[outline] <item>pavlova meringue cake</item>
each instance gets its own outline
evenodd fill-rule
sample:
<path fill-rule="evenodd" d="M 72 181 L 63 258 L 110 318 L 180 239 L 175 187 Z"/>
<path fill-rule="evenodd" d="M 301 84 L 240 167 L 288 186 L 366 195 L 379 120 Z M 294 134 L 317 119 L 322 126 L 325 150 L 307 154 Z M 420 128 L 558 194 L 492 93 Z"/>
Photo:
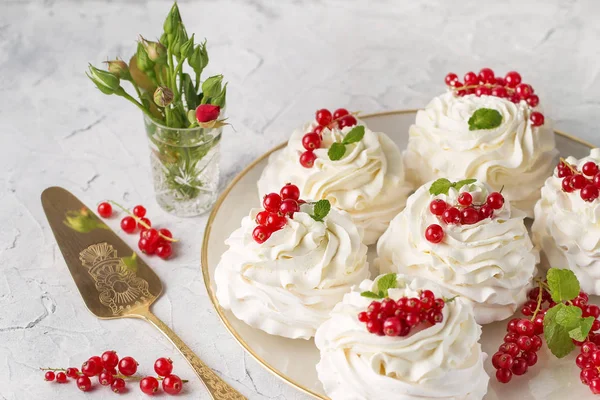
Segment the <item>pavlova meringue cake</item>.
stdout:
<path fill-rule="evenodd" d="M 524 223 L 525 213 L 512 207 L 499 192 L 493 192 L 488 185 L 475 179 L 452 182 L 446 179 L 440 179 L 421 186 L 407 201 L 407 206 L 391 223 L 377 244 L 378 257 L 375 262 L 382 272 L 395 272 L 427 278 L 473 304 L 476 321 L 483 324 L 507 318 L 526 300 L 526 293 L 536 269 L 539 255 L 533 246 Z"/>
<path fill-rule="evenodd" d="M 379 400 L 383 399 L 408 400 L 438 399 L 443 400 L 481 400 L 486 393 L 489 379 L 483 368 L 484 354 L 478 341 L 481 335 L 481 328 L 475 321 L 470 303 L 461 296 L 445 303 L 441 297 L 451 294 L 424 278 L 409 278 L 401 275 L 391 274 L 378 277 L 375 281 L 366 280 L 345 295 L 343 301 L 334 308 L 329 319 L 320 326 L 315 337 L 315 342 L 320 351 L 321 359 L 317 366 L 318 375 L 328 396 L 333 400 Z M 374 301 L 360 293 L 380 293 L 383 282 L 385 287 L 382 302 Z M 380 330 L 373 326 L 379 324 L 374 317 L 368 316 L 380 313 L 387 315 Z M 409 314 L 424 315 L 416 323 Z M 431 319 L 430 314 L 437 314 L 437 318 Z"/>
<path fill-rule="evenodd" d="M 590 155 L 579 160 L 573 157 L 569 157 L 559 163 L 552 176 L 547 179 L 541 191 L 541 198 L 535 207 L 535 219 L 532 228 L 533 240 L 541 249 L 548 262 L 547 267 L 568 268 L 574 272 L 580 283 L 582 290 L 591 294 L 600 295 L 600 200 L 598 200 L 600 181 L 598 166 L 600 162 L 600 148 L 591 149 Z"/>
<path fill-rule="evenodd" d="M 458 77 L 451 73 L 446 78 L 449 91 L 433 99 L 425 108 L 417 113 L 416 120 L 409 130 L 409 144 L 403 156 L 408 176 L 416 186 L 437 178 L 461 179 L 466 176 L 485 181 L 496 191 L 504 187 L 503 192 L 513 205 L 525 211 L 528 217 L 533 217 L 533 208 L 540 195 L 540 189 L 545 179 L 551 174 L 557 153 L 553 131 L 538 109 L 539 99 L 529 84 L 521 83 L 521 77 L 516 71 L 509 72 L 505 78 L 495 77 L 493 71 L 485 67 L 478 75 L 471 72 L 465 75 L 464 83 L 458 82 Z"/>
<path fill-rule="evenodd" d="M 294 187 L 297 194 L 299 189 L 293 185 L 286 185 L 282 191 L 283 199 L 273 200 L 274 196 L 265 197 L 265 206 L 267 210 L 253 209 L 248 216 L 243 218 L 240 228 L 233 232 L 226 242 L 229 248 L 222 256 L 215 272 L 218 300 L 221 306 L 232 311 L 235 316 L 250 325 L 271 334 L 292 338 L 309 338 L 313 336 L 318 326 L 326 319 L 333 308 L 352 287 L 368 277 L 367 248 L 362 242 L 363 230 L 355 225 L 347 213 L 329 207 L 328 201 L 323 200 L 314 204 L 307 203 L 300 205 L 286 197 L 285 188 Z M 296 203 L 296 208 L 291 208 L 290 203 Z"/>
<path fill-rule="evenodd" d="M 328 199 L 332 206 L 348 212 L 356 224 L 365 230 L 364 242 L 368 245 L 375 243 L 386 228 L 390 220 L 404 207 L 406 198 L 411 189 L 406 183 L 400 152 L 396 145 L 386 134 L 372 131 L 344 109 L 339 109 L 332 114 L 326 110 L 318 110 L 315 121 L 307 124 L 293 133 L 287 145 L 284 149 L 273 154 L 258 183 L 259 194 L 273 192 L 287 182 L 295 182 L 299 187 L 303 195 L 312 199 Z"/>

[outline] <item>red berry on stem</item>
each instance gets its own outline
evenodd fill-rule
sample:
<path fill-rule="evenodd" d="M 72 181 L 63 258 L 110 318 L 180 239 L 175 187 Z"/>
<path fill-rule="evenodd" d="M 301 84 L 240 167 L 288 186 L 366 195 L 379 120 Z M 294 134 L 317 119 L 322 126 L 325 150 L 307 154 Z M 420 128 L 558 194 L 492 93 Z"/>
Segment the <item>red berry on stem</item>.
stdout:
<path fill-rule="evenodd" d="M 520 335 L 531 336 L 533 336 L 534 332 L 534 327 L 533 322 L 523 319 L 518 322 L 516 327 L 517 331 Z"/>
<path fill-rule="evenodd" d="M 326 109 L 321 109 L 316 112 L 316 118 L 315 118 L 318 124 L 322 126 L 326 126 L 330 124 L 332 121 L 332 115 L 330 111 Z"/>
<path fill-rule="evenodd" d="M 67 377 L 65 373 L 63 372 L 58 372 L 56 375 L 56 382 L 59 383 L 66 383 L 67 381 Z"/>
<path fill-rule="evenodd" d="M 439 243 L 443 240 L 444 236 L 444 232 L 441 226 L 437 224 L 432 224 L 427 227 L 425 234 L 426 239 L 430 242 L 433 243 Z"/>
<path fill-rule="evenodd" d="M 537 95 L 533 94 L 526 99 L 526 101 L 530 107 L 534 108 L 535 107 L 539 104 L 539 98 Z"/>
<path fill-rule="evenodd" d="M 141 218 L 145 217 L 146 213 L 146 209 L 142 205 L 138 205 L 134 207 L 132 211 L 135 216 L 139 218 Z"/>
<path fill-rule="evenodd" d="M 302 153 L 299 159 L 301 165 L 306 168 L 312 168 L 317 157 L 312 151 L 304 151 L 306 152 Z"/>
<path fill-rule="evenodd" d="M 147 376 L 141 380 L 139 385 L 142 392 L 149 395 L 155 394 L 158 390 L 159 387 L 159 383 L 157 379 L 151 376 Z"/>
<path fill-rule="evenodd" d="M 112 391 L 116 393 L 124 393 L 126 389 L 126 385 L 124 380 L 121 378 L 117 378 L 112 382 L 111 387 Z"/>
<path fill-rule="evenodd" d="M 358 315 L 358 320 L 361 322 L 366 322 L 368 321 L 368 317 L 367 312 L 360 312 Z"/>
<path fill-rule="evenodd" d="M 506 89 L 502 86 L 497 86 L 493 88 L 492 87 L 491 94 L 493 96 L 497 96 L 495 97 L 503 98 L 507 97 L 508 93 Z"/>
<path fill-rule="evenodd" d="M 318 125 L 320 126 L 315 127 L 313 130 L 313 132 L 319 135 L 321 135 L 323 130 L 325 127 Z"/>
<path fill-rule="evenodd" d="M 453 86 L 458 80 L 458 76 L 454 73 L 451 72 L 446 75 L 445 80 L 446 85 L 451 86 Z"/>
<path fill-rule="evenodd" d="M 459 210 L 455 207 L 452 207 L 445 210 L 442 216 L 442 219 L 445 223 L 450 224 L 459 224 L 461 219 L 461 214 Z"/>
<path fill-rule="evenodd" d="M 381 309 L 381 303 L 377 301 L 372 301 L 368 307 L 366 311 L 377 312 Z"/>
<path fill-rule="evenodd" d="M 486 202 L 492 209 L 496 210 L 502 208 L 504 204 L 504 198 L 502 194 L 497 192 L 493 192 L 487 197 L 487 201 Z"/>
<path fill-rule="evenodd" d="M 515 91 L 521 99 L 525 100 L 526 99 L 533 94 L 533 93 L 532 89 L 530 85 L 524 83 L 520 83 L 515 87 Z"/>
<path fill-rule="evenodd" d="M 130 357 L 124 357 L 119 361 L 118 368 L 122 375 L 129 376 L 134 375 L 137 370 L 138 364 L 134 358 Z"/>
<path fill-rule="evenodd" d="M 107 218 L 111 216 L 112 214 L 112 207 L 110 203 L 106 202 L 103 202 L 98 205 L 97 210 L 99 215 L 103 218 Z"/>
<path fill-rule="evenodd" d="M 136 230 L 137 224 L 134 218 L 130 216 L 127 216 L 122 219 L 120 224 L 123 231 L 127 233 L 132 233 Z"/>
<path fill-rule="evenodd" d="M 580 174 L 578 174 L 571 177 L 570 183 L 573 189 L 582 189 L 587 184 L 587 180 Z"/>
<path fill-rule="evenodd" d="M 537 127 L 543 125 L 545 119 L 543 114 L 539 112 L 535 111 L 531 113 L 530 118 L 531 123 L 533 127 Z"/>
<path fill-rule="evenodd" d="M 496 372 L 496 378 L 499 382 L 503 383 L 507 383 L 511 380 L 512 376 L 512 372 L 508 369 L 498 369 Z"/>
<path fill-rule="evenodd" d="M 279 207 L 280 207 L 282 200 L 280 195 L 276 193 L 270 193 L 266 195 L 265 195 L 263 199 L 263 206 L 266 210 L 271 212 L 275 212 L 279 211 Z"/>
<path fill-rule="evenodd" d="M 517 341 L 517 344 L 521 350 L 527 351 L 527 350 L 531 349 L 532 345 L 532 341 L 530 337 L 528 336 L 520 336 Z"/>
<path fill-rule="evenodd" d="M 89 377 L 84 375 L 77 378 L 77 386 L 81 391 L 85 392 L 90 390 L 92 386 L 91 379 L 90 381 Z"/>
<path fill-rule="evenodd" d="M 154 370 L 157 374 L 157 375 L 165 377 L 171 374 L 173 369 L 173 363 L 171 359 L 163 357 L 157 359 L 154 364 Z"/>
<path fill-rule="evenodd" d="M 280 197 L 284 200 L 286 199 L 299 200 L 300 195 L 300 191 L 298 187 L 297 186 L 290 183 L 289 183 L 282 187 L 280 191 Z"/>
<path fill-rule="evenodd" d="M 44 376 L 44 379 L 47 381 L 54 381 L 55 379 L 55 373 L 52 371 L 47 371 Z"/>
<path fill-rule="evenodd" d="M 486 204 L 485 204 L 481 206 L 479 210 L 479 216 L 480 220 L 482 220 L 491 217 L 493 214 L 493 208 L 490 206 Z"/>
<path fill-rule="evenodd" d="M 471 207 L 465 207 L 461 212 L 461 223 L 467 225 L 474 224 L 478 222 L 479 220 L 479 213 L 475 208 Z"/>
<path fill-rule="evenodd" d="M 366 325 L 368 332 L 376 334 L 379 334 L 382 328 L 381 322 L 378 321 L 380 320 L 369 320 Z"/>
<path fill-rule="evenodd" d="M 84 375 L 89 376 L 95 376 L 99 374 L 102 370 L 102 364 L 92 359 L 88 360 L 82 364 L 81 371 Z"/>
<path fill-rule="evenodd" d="M 504 343 L 499 347 L 499 351 L 509 354 L 514 357 L 515 357 L 519 354 L 520 350 L 517 344 L 513 343 Z"/>
<path fill-rule="evenodd" d="M 505 369 L 509 369 L 512 367 L 514 360 L 512 356 L 510 354 L 502 353 L 498 359 L 497 361 L 498 369 L 505 368 Z"/>
<path fill-rule="evenodd" d="M 598 305 L 591 304 L 586 307 L 586 311 L 589 315 L 594 317 L 595 318 L 599 318 L 600 316 L 600 307 L 596 306 Z"/>
<path fill-rule="evenodd" d="M 287 199 L 282 201 L 279 208 L 279 212 L 280 212 L 284 215 L 294 215 L 292 214 L 299 211 L 299 207 L 298 202 L 292 199 Z"/>
<path fill-rule="evenodd" d="M 347 115 L 340 119 L 338 123 L 340 129 L 342 129 L 346 127 L 351 127 L 357 124 L 357 120 L 354 116 L 350 115 Z"/>
<path fill-rule="evenodd" d="M 507 325 L 507 331 L 509 332 L 513 332 L 518 333 L 517 326 L 517 325 L 520 320 L 519 318 L 512 318 Z"/>
<path fill-rule="evenodd" d="M 169 243 L 163 243 L 156 248 L 155 254 L 162 259 L 166 260 L 167 259 L 172 255 L 172 245 Z"/>
<path fill-rule="evenodd" d="M 600 187 L 600 173 L 599 173 L 595 175 L 593 179 L 593 182 L 596 187 Z"/>
<path fill-rule="evenodd" d="M 511 71 L 506 74 L 505 79 L 505 84 L 510 88 L 514 88 L 519 84 L 521 83 L 521 76 L 518 72 L 514 71 Z"/>
<path fill-rule="evenodd" d="M 77 368 L 67 368 L 66 373 L 67 377 L 73 378 L 77 378 L 79 376 L 79 372 Z"/>
<path fill-rule="evenodd" d="M 582 170 L 583 174 L 589 177 L 591 177 L 597 174 L 598 172 L 598 166 L 595 162 L 590 161 L 588 162 L 587 162 L 583 165 Z"/>
<path fill-rule="evenodd" d="M 589 184 L 582 189 L 581 188 L 580 195 L 581 197 L 584 201 L 591 202 L 598 198 L 599 194 L 599 189 L 595 185 Z"/>
<path fill-rule="evenodd" d="M 575 190 L 572 184 L 572 176 L 568 176 L 562 179 L 561 185 L 563 190 L 564 191 L 568 193 L 572 192 Z"/>
<path fill-rule="evenodd" d="M 490 95 L 491 93 L 491 89 L 485 86 L 480 86 L 476 88 L 475 91 L 476 96 L 480 97 L 484 95 Z"/>
<path fill-rule="evenodd" d="M 176 375 L 168 375 L 162 382 L 162 386 L 164 391 L 169 394 L 178 394 L 182 389 L 182 380 Z"/>
<path fill-rule="evenodd" d="M 307 134 L 303 136 L 302 141 L 303 147 L 307 150 L 314 150 L 320 148 L 321 144 L 321 136 L 318 134 L 313 132 L 311 133 L 307 133 Z"/>
<path fill-rule="evenodd" d="M 143 229 L 149 229 L 152 225 L 151 221 L 148 218 L 142 217 L 138 223 L 138 228 Z"/>
<path fill-rule="evenodd" d="M 484 83 L 488 83 L 490 84 L 495 82 L 495 75 L 493 70 L 489 68 L 482 68 L 479 73 L 479 80 Z"/>
<path fill-rule="evenodd" d="M 111 369 L 116 367 L 118 363 L 119 359 L 118 354 L 114 351 L 106 351 L 102 354 L 101 358 L 102 366 L 107 369 Z"/>
<path fill-rule="evenodd" d="M 588 357 L 586 357 L 583 353 L 582 355 L 581 353 L 577 355 L 576 360 L 576 364 L 580 369 L 584 369 L 586 366 L 588 362 Z"/>
<path fill-rule="evenodd" d="M 272 233 L 270 229 L 265 226 L 260 225 L 256 227 L 255 227 L 252 234 L 253 238 L 257 243 L 261 244 L 268 240 Z"/>
<path fill-rule="evenodd" d="M 400 319 L 396 317 L 390 317 L 385 320 L 385 321 L 383 325 L 383 330 L 385 335 L 388 336 L 398 336 L 402 328 L 402 323 Z"/>
<path fill-rule="evenodd" d="M 499 359 L 506 353 L 500 352 L 496 352 L 492 357 L 492 364 L 495 369 L 499 369 Z"/>
<path fill-rule="evenodd" d="M 595 368 L 587 368 L 582 370 L 580 374 L 580 378 L 583 384 L 589 384 L 590 381 L 599 377 L 599 373 L 597 369 Z"/>
<path fill-rule="evenodd" d="M 478 84 L 479 80 L 478 76 L 473 72 L 471 70 L 464 75 L 464 82 L 465 86 L 470 86 Z"/>
<path fill-rule="evenodd" d="M 495 79 L 495 83 L 498 85 L 503 86 L 505 86 L 505 81 L 503 77 L 496 77 Z"/>
<path fill-rule="evenodd" d="M 405 322 L 409 327 L 413 327 L 419 324 L 420 320 L 421 322 L 419 314 L 415 312 L 411 312 L 406 315 Z"/>
<path fill-rule="evenodd" d="M 464 206 L 468 206 L 472 204 L 473 199 L 471 194 L 467 192 L 462 192 L 458 197 L 458 203 Z"/>
<path fill-rule="evenodd" d="M 272 230 L 275 231 L 281 229 L 285 226 L 287 222 L 287 218 L 285 216 L 277 214 L 278 213 L 270 213 L 268 217 L 267 218 L 266 226 Z M 290 199 L 292 201 L 296 201 L 291 199 Z"/>
<path fill-rule="evenodd" d="M 101 372 L 98 379 L 100 384 L 104 386 L 108 386 L 111 385 L 114 380 L 114 375 L 111 373 L 107 371 L 102 371 L 104 372 Z"/>
<path fill-rule="evenodd" d="M 527 352 L 522 352 L 521 356 L 526 362 L 528 366 L 533 366 L 537 363 L 538 359 L 536 352 L 532 351 L 525 351 Z"/>
<path fill-rule="evenodd" d="M 592 342 L 587 341 L 581 346 L 581 350 L 580 351 L 582 355 L 587 358 L 588 357 L 594 352 L 597 351 L 597 345 Z"/>
<path fill-rule="evenodd" d="M 444 212 L 447 209 L 448 205 L 444 200 L 438 199 L 434 199 L 436 200 L 431 201 L 429 208 L 431 213 L 437 216 L 441 216 Z"/>
<path fill-rule="evenodd" d="M 525 359 L 521 357 L 517 357 L 514 361 L 511 370 L 514 375 L 518 375 L 518 376 L 522 375 L 526 373 L 528 369 L 528 367 L 527 363 Z"/>
<path fill-rule="evenodd" d="M 349 111 L 348 110 L 344 108 L 340 108 L 340 109 L 335 110 L 333 114 L 333 119 L 336 120 L 337 120 L 344 116 L 349 115 Z"/>
<path fill-rule="evenodd" d="M 255 222 L 259 225 L 267 226 L 266 225 L 267 219 L 270 213 L 271 212 L 265 211 L 261 211 L 256 215 Z"/>

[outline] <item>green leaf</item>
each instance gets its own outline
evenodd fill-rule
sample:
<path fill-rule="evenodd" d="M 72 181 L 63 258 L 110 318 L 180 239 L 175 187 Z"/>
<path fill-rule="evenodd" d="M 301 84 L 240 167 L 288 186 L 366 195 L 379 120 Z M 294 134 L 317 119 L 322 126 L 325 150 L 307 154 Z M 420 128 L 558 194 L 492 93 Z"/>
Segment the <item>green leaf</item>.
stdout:
<path fill-rule="evenodd" d="M 585 341 L 590 331 L 595 318 L 590 316 L 580 320 L 579 326 L 569 331 L 569 336 L 573 339 L 579 341 Z"/>
<path fill-rule="evenodd" d="M 365 127 L 363 126 L 356 126 L 351 130 L 347 133 L 342 142 L 344 145 L 355 143 L 360 141 L 364 137 L 365 131 Z"/>
<path fill-rule="evenodd" d="M 328 151 L 328 155 L 330 159 L 330 160 L 334 161 L 339 160 L 344 156 L 346 149 L 344 144 L 338 142 L 334 142 L 331 146 Z"/>
<path fill-rule="evenodd" d="M 200 103 L 199 102 L 198 97 L 195 90 L 193 82 L 189 74 L 184 73 L 182 83 L 183 89 L 185 96 L 186 102 L 189 110 L 195 110 Z"/>
<path fill-rule="evenodd" d="M 137 255 L 134 251 L 131 256 L 127 257 L 122 257 L 121 259 L 129 271 L 136 273 L 138 269 L 137 260 Z"/>
<path fill-rule="evenodd" d="M 467 179 L 461 180 L 457 182 L 453 183 L 453 185 L 452 185 L 456 190 L 460 190 L 463 186 L 472 184 L 473 183 L 477 181 L 477 179 L 474 179 L 470 178 L 472 179 Z"/>
<path fill-rule="evenodd" d="M 323 220 L 328 214 L 330 212 L 331 206 L 330 202 L 327 200 L 319 200 L 319 201 L 315 203 L 314 208 L 313 214 L 310 216 L 316 221 L 323 221 Z"/>
<path fill-rule="evenodd" d="M 364 291 L 366 292 L 362 292 L 361 295 L 363 297 L 375 299 L 380 299 L 384 296 L 380 296 L 380 295 L 375 293 L 371 291 Z"/>
<path fill-rule="evenodd" d="M 562 326 L 568 331 L 573 329 L 579 326 L 582 315 L 582 310 L 575 306 L 570 306 L 562 305 L 558 310 L 555 317 L 556 322 Z"/>
<path fill-rule="evenodd" d="M 205 98 L 212 98 L 217 96 L 221 93 L 222 89 L 222 83 L 223 75 L 217 75 L 207 78 L 202 84 L 202 90 Z"/>
<path fill-rule="evenodd" d="M 429 190 L 430 194 L 434 195 L 438 195 L 443 193 L 447 194 L 450 187 L 452 187 L 453 183 L 447 179 L 445 178 L 440 178 L 435 181 L 432 184 Z"/>
<path fill-rule="evenodd" d="M 469 126 L 469 130 L 492 129 L 497 127 L 501 125 L 502 121 L 502 116 L 497 110 L 486 108 L 480 108 L 474 112 L 468 121 Z"/>
<path fill-rule="evenodd" d="M 554 302 L 558 303 L 571 300 L 577 297 L 580 291 L 580 285 L 575 275 L 571 270 L 552 268 L 548 272 L 547 277 L 548 285 L 550 289 L 550 293 Z"/>
<path fill-rule="evenodd" d="M 384 275 L 378 279 L 377 283 L 378 285 L 378 291 L 383 293 L 383 297 L 387 297 L 388 295 L 388 289 L 397 287 L 397 275 L 394 273 L 391 273 Z"/>
<path fill-rule="evenodd" d="M 560 303 L 548 310 L 544 317 L 544 334 L 546 341 L 548 347 L 555 356 L 561 358 L 569 354 L 575 347 L 567 329 L 563 326 L 557 323 L 556 316 L 562 308 L 566 307 L 564 304 Z"/>

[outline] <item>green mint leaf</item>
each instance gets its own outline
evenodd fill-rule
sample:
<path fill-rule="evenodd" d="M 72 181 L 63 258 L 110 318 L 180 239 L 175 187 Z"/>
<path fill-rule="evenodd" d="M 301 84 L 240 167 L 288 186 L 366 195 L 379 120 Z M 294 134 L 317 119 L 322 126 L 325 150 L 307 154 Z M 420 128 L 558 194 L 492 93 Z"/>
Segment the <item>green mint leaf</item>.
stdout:
<path fill-rule="evenodd" d="M 345 145 L 358 142 L 359 141 L 364 137 L 365 131 L 365 127 L 363 126 L 356 126 L 351 130 L 347 133 L 342 142 Z"/>
<path fill-rule="evenodd" d="M 576 328 L 580 323 L 582 315 L 582 311 L 579 307 L 573 306 L 561 306 L 557 312 L 555 317 L 556 323 L 562 326 L 568 331 Z"/>
<path fill-rule="evenodd" d="M 579 341 L 585 341 L 590 331 L 595 318 L 591 316 L 585 318 L 581 318 L 579 326 L 569 331 L 569 336 L 573 339 Z"/>
<path fill-rule="evenodd" d="M 121 259 L 123 263 L 130 272 L 136 273 L 138 268 L 137 261 L 137 255 L 134 251 L 131 256 L 127 257 L 122 257 Z"/>
<path fill-rule="evenodd" d="M 468 121 L 470 131 L 484 129 L 492 129 L 497 127 L 501 125 L 502 121 L 502 116 L 497 110 L 486 108 L 480 108 L 475 111 Z"/>
<path fill-rule="evenodd" d="M 452 182 L 445 178 L 440 178 L 433 182 L 429 190 L 430 194 L 434 195 L 438 195 L 444 193 L 444 194 L 448 194 L 448 190 L 453 186 Z"/>
<path fill-rule="evenodd" d="M 558 303 L 571 300 L 577 297 L 580 291 L 580 285 L 575 275 L 571 270 L 563 269 L 551 268 L 547 274 L 548 285 L 550 289 L 550 293 L 554 302 Z"/>
<path fill-rule="evenodd" d="M 460 190 L 463 186 L 472 184 L 473 183 L 477 181 L 477 179 L 465 179 L 454 183 L 452 185 L 456 190 Z"/>
<path fill-rule="evenodd" d="M 559 311 L 566 307 L 564 304 L 560 303 L 548 310 L 544 317 L 544 334 L 546 341 L 548 347 L 555 356 L 559 358 L 562 358 L 570 353 L 575 347 L 567 329 L 556 321 L 556 317 Z"/>
<path fill-rule="evenodd" d="M 328 155 L 330 159 L 330 160 L 334 161 L 339 160 L 344 156 L 346 149 L 344 144 L 338 142 L 334 142 L 331 146 L 328 151 Z"/>
<path fill-rule="evenodd" d="M 315 203 L 313 212 L 315 213 L 310 216 L 316 221 L 323 221 L 323 219 L 327 216 L 330 211 L 331 207 L 330 202 L 327 200 L 319 200 L 319 201 Z"/>
<path fill-rule="evenodd" d="M 394 273 L 390 273 L 380 277 L 378 281 L 377 280 L 378 289 L 380 293 L 383 293 L 383 297 L 387 297 L 388 295 L 388 289 L 397 287 L 397 275 Z"/>
<path fill-rule="evenodd" d="M 371 291 L 364 291 L 366 292 L 362 292 L 361 295 L 363 297 L 375 299 L 380 299 L 384 296 L 381 296 Z"/>

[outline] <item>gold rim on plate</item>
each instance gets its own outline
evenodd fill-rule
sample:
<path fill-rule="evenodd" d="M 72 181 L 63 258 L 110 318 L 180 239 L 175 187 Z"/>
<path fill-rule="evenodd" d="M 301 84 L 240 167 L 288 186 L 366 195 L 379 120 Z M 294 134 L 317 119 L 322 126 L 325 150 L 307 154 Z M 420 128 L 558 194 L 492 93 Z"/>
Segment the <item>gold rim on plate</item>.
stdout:
<path fill-rule="evenodd" d="M 208 268 L 208 241 L 211 231 L 212 225 L 222 203 L 236 184 L 252 169 L 259 163 L 276 151 L 282 149 L 288 142 L 284 142 L 271 149 L 253 161 L 240 172 L 234 178 L 228 185 L 217 200 L 209 216 L 205 230 L 201 252 L 201 266 L 204 282 L 210 299 L 219 317 L 226 328 L 233 337 L 244 349 L 249 354 L 262 366 L 270 372 L 288 384 L 303 392 L 312 396 L 318 399 L 326 400 L 328 399 L 296 382 L 273 367 L 252 350 L 250 347 L 231 325 L 218 302 L 215 294 L 210 283 L 210 278 Z M 419 110 L 413 109 L 408 110 L 400 110 L 375 113 L 362 116 L 361 119 L 367 120 L 371 118 L 401 114 L 414 114 Z M 556 134 L 591 148 L 597 147 L 584 140 L 559 130 L 553 130 Z"/>

